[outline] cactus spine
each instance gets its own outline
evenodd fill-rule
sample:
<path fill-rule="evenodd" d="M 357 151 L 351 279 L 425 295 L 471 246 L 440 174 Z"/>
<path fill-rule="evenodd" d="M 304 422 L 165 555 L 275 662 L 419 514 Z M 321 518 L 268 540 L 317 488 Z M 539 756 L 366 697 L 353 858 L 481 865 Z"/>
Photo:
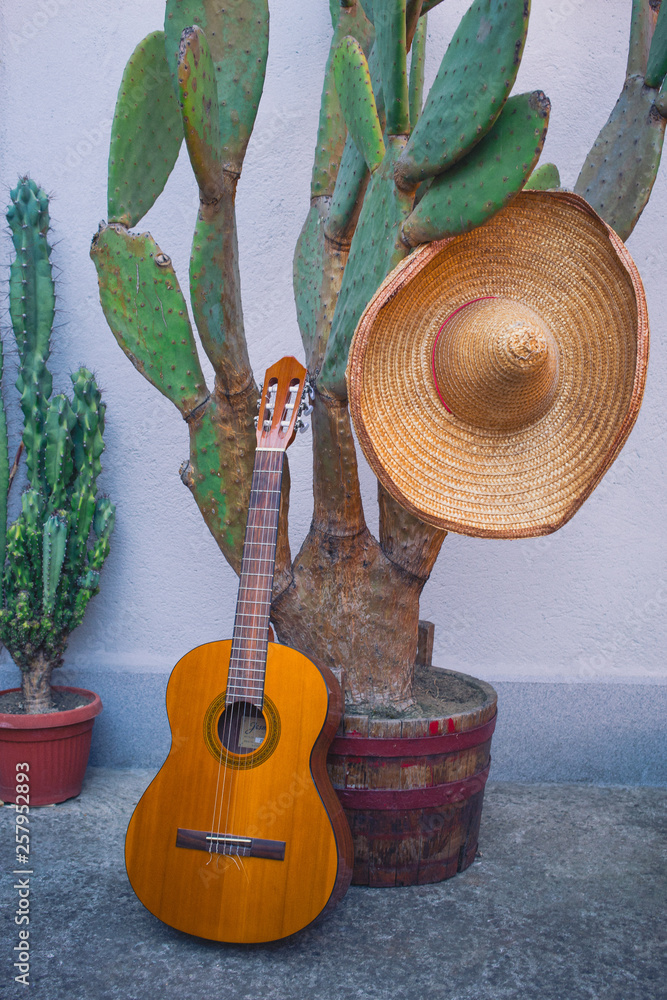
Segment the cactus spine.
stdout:
<path fill-rule="evenodd" d="M 47 234 L 49 227 L 48 197 L 34 181 L 24 177 L 13 191 L 7 213 L 16 253 L 10 272 L 10 314 L 19 352 L 19 373 L 17 381 L 24 417 L 23 441 L 29 485 L 22 497 L 21 513 L 8 530 L 3 579 L 3 605 L 0 611 L 0 637 L 22 672 L 23 702 L 27 714 L 52 710 L 51 671 L 59 665 L 70 633 L 81 621 L 88 601 L 98 590 L 99 572 L 106 556 L 114 520 L 114 506 L 107 499 L 96 499 L 96 482 L 101 470 L 105 408 L 92 374 L 83 367 L 72 375 L 73 401 L 63 394 L 51 397 L 52 379 L 46 365 L 49 356 L 55 297 Z M 7 454 L 0 442 L 0 453 Z"/>
<path fill-rule="evenodd" d="M 315 392 L 313 421 L 314 507 L 311 531 L 292 562 L 286 531 L 289 478 L 285 476 L 271 618 L 282 640 L 330 666 L 345 666 L 348 703 L 398 711 L 410 705 L 420 594 L 446 535 L 410 517 L 379 488 L 380 538 L 373 539 L 364 522 L 344 379 L 350 341 L 361 312 L 390 269 L 420 241 L 456 235 L 484 222 L 531 180 L 535 186 L 559 185 L 556 167 L 534 171 L 546 134 L 550 102 L 541 92 L 509 97 L 525 46 L 530 0 L 473 0 L 446 52 L 432 89 L 422 103 L 426 13 L 440 0 L 330 0 L 333 36 L 326 66 L 311 185 L 311 204 L 294 256 L 294 287 L 300 330 Z M 190 430 L 190 456 L 181 473 L 226 559 L 238 570 L 250 485 L 256 391 L 248 360 L 241 307 L 234 198 L 263 83 L 268 33 L 267 0 L 241 0 L 217 7 L 206 0 L 167 0 L 164 36 L 166 58 L 180 106 L 182 131 L 201 196 L 190 262 L 190 294 L 200 342 L 215 370 L 215 386 L 206 387 L 178 284 L 168 259 L 149 235 L 137 236 L 114 210 L 117 166 L 110 156 L 109 221 L 94 238 L 90 254 L 97 268 L 102 306 L 113 333 L 132 363 L 178 407 Z M 121 84 L 114 121 L 119 129 L 152 123 L 152 94 L 131 101 Z M 138 274 L 145 306 L 140 329 L 133 303 Z M 131 167 L 143 185 L 147 167 L 138 156 Z M 650 65 L 659 76 L 663 62 L 662 42 Z M 133 70 L 148 39 L 133 54 Z M 648 7 L 649 0 L 635 0 L 636 9 Z M 163 257 L 164 282 L 156 274 Z M 116 136 L 114 150 L 128 143 Z"/>

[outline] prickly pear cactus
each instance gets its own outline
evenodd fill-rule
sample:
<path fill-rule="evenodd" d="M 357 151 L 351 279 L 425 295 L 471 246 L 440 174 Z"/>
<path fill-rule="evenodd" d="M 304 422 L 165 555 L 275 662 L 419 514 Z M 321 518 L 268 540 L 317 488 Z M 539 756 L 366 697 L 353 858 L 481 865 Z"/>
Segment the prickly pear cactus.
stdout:
<path fill-rule="evenodd" d="M 540 92 L 510 96 L 526 41 L 530 0 L 473 0 L 442 59 L 435 82 L 424 101 L 423 93 L 426 14 L 439 0 L 330 0 L 333 36 L 325 73 L 312 176 L 311 205 L 294 254 L 294 291 L 306 360 L 315 390 L 313 413 L 314 507 L 312 527 L 294 561 L 287 540 L 289 476 L 285 477 L 271 617 L 281 640 L 332 667 L 345 667 L 347 703 L 393 713 L 411 708 L 420 594 L 446 535 L 408 515 L 379 487 L 380 531 L 377 540 L 367 531 L 360 494 L 344 377 L 349 346 L 358 318 L 386 274 L 419 243 L 456 235 L 483 223 L 526 186 L 559 186 L 558 171 L 553 164 L 535 170 L 546 135 L 550 101 Z M 137 111 L 127 107 L 127 68 L 118 97 L 109 169 L 110 222 L 93 239 L 91 255 L 97 268 L 101 302 L 112 331 L 128 358 L 158 390 L 169 396 L 188 423 L 191 455 L 180 471 L 217 542 L 231 565 L 239 569 L 255 442 L 252 420 L 257 392 L 250 369 L 242 317 L 234 202 L 246 148 L 259 104 L 267 55 L 268 11 L 265 0 L 236 0 L 228 5 L 213 5 L 208 0 L 168 0 L 164 27 L 165 56 L 180 109 L 182 133 L 201 195 L 190 258 L 190 299 L 201 346 L 216 370 L 213 387 L 207 387 L 198 361 L 198 348 L 169 258 L 149 235 L 128 232 L 141 201 L 128 194 L 123 204 L 132 205 L 132 222 L 112 211 L 119 174 L 114 149 L 130 147 Z M 142 132 L 153 122 L 152 97 L 144 85 Z M 663 42 L 649 64 L 656 79 L 663 72 Z M 135 67 L 137 53 L 151 51 L 157 32 L 139 45 L 128 66 Z M 133 167 L 145 192 L 147 166 L 136 156 Z"/>
<path fill-rule="evenodd" d="M 634 0 L 633 5 L 629 54 L 625 84 L 614 109 L 591 149 L 575 185 L 575 191 L 583 196 L 623 240 L 627 239 L 648 201 L 659 168 L 667 120 L 667 4 L 657 5 L 646 0 Z"/>
<path fill-rule="evenodd" d="M 52 380 L 46 365 L 49 355 L 55 300 L 50 258 L 48 197 L 31 179 L 23 178 L 12 192 L 7 214 L 16 253 L 10 272 L 10 314 L 19 354 L 19 375 L 17 381 L 24 417 L 23 443 L 29 484 L 21 499 L 21 513 L 8 530 L 3 578 L 3 602 L 0 612 L 0 637 L 22 672 L 23 703 L 27 714 L 51 710 L 51 671 L 60 664 L 69 634 L 81 622 L 89 599 L 99 591 L 99 574 L 109 549 L 109 537 L 113 529 L 115 509 L 109 499 L 97 497 L 97 479 L 101 471 L 105 407 L 92 374 L 83 367 L 72 375 L 73 399 L 61 394 L 51 396 Z M 0 454 L 7 454 L 0 442 Z"/>

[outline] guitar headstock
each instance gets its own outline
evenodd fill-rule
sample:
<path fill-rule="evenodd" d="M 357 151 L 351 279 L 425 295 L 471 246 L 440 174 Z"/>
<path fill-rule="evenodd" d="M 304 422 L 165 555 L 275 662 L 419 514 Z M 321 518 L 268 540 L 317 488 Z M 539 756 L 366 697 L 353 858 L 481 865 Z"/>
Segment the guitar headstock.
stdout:
<path fill-rule="evenodd" d="M 307 376 L 306 368 L 293 357 L 287 356 L 280 360 L 266 371 L 257 421 L 257 447 L 285 450 L 294 438 L 296 431 L 302 397 Z"/>

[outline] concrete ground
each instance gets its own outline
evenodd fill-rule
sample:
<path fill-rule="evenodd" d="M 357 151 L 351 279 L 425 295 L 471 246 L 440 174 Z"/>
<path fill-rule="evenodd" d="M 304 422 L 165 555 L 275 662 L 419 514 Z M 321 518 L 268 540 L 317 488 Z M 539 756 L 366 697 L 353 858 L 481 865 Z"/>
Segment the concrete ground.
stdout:
<path fill-rule="evenodd" d="M 137 901 L 124 874 L 123 847 L 126 823 L 152 772 L 89 769 L 81 798 L 31 812 L 30 980 L 34 996 L 52 1000 L 260 1000 L 510 1000 L 664 1000 L 667 996 L 665 933 L 667 789 L 488 783 L 480 840 L 481 856 L 467 871 L 440 885 L 386 889 L 353 888 L 329 918 L 284 944 L 243 947 L 219 945 L 192 938 L 161 924 Z M 0 997 L 26 996 L 25 987 L 13 982 L 12 953 L 17 938 L 13 808 L 0 809 L 0 857 L 2 864 L 0 959 Z"/>

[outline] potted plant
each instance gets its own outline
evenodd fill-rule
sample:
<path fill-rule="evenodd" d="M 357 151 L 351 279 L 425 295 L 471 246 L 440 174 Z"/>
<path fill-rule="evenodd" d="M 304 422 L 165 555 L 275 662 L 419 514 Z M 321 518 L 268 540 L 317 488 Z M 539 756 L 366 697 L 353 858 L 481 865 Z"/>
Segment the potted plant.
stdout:
<path fill-rule="evenodd" d="M 430 668 L 430 655 L 415 666 L 421 593 L 445 540 L 446 531 L 408 511 L 378 482 L 379 536 L 373 538 L 364 517 L 345 378 L 351 340 L 361 315 L 388 274 L 418 246 L 461 235 L 492 218 L 524 189 L 559 189 L 559 173 L 552 163 L 537 167 L 546 132 L 550 103 L 540 91 L 511 96 L 527 35 L 530 3 L 474 1 L 461 19 L 425 101 L 423 93 L 427 14 L 441 0 L 331 0 L 332 42 L 325 72 L 308 212 L 294 254 L 294 288 L 298 321 L 313 392 L 313 515 L 310 529 L 295 559 L 288 539 L 289 475 L 284 477 L 271 615 L 280 640 L 345 675 L 345 734 L 369 740 L 371 758 L 380 757 L 379 741 L 443 739 L 477 718 L 480 744 L 485 747 L 496 697 L 471 682 L 466 719 L 456 708 L 464 680 Z M 97 270 L 102 308 L 121 349 L 145 378 L 174 404 L 188 424 L 191 456 L 180 472 L 226 560 L 239 572 L 254 457 L 257 390 L 247 349 L 240 287 L 235 197 L 263 86 L 268 47 L 269 0 L 243 0 L 216 8 L 202 0 L 166 0 L 164 29 L 144 37 L 130 57 L 121 82 L 111 133 L 106 222 L 93 237 L 91 255 Z M 625 240 L 648 199 L 659 166 L 667 109 L 663 31 L 656 31 L 657 8 L 648 0 L 632 3 L 628 77 L 621 97 L 585 161 L 575 188 Z M 199 187 L 200 205 L 192 242 L 189 289 L 196 334 L 170 258 L 150 233 L 132 231 L 160 197 L 184 142 Z M 429 817 L 418 833 L 442 839 L 444 870 L 465 866 L 474 855 L 477 817 L 470 820 L 460 845 L 447 831 L 449 818 Z M 367 777 L 335 760 L 334 785 L 360 787 Z M 470 791 L 487 767 L 470 753 Z M 365 833 L 357 837 L 359 867 L 368 870 Z M 201 347 L 216 373 L 209 386 L 199 360 Z M 394 817 L 409 814 L 398 808 L 387 823 L 395 844 Z M 359 742 L 349 756 L 359 759 Z"/>
<path fill-rule="evenodd" d="M 35 182 L 24 176 L 12 193 L 7 215 L 16 252 L 10 273 L 10 315 L 19 355 L 18 387 L 24 420 L 21 445 L 11 473 L 8 468 L 5 412 L 0 418 L 0 544 L 3 552 L 2 603 L 0 610 L 0 638 L 21 671 L 21 688 L 0 692 L 0 799 L 15 801 L 17 763 L 29 763 L 30 805 L 58 802 L 79 793 L 89 753 L 93 720 L 103 707 L 98 696 L 82 689 L 52 686 L 52 671 L 61 665 L 69 634 L 81 622 L 89 599 L 98 592 L 100 570 L 109 551 L 109 538 L 114 526 L 115 507 L 107 497 L 98 497 L 96 482 L 101 469 L 105 407 L 93 375 L 84 367 L 72 374 L 73 397 L 52 393 L 52 376 L 47 367 L 55 304 L 54 284 L 50 260 L 48 196 Z M 23 452 L 28 480 L 17 519 L 6 529 L 7 495 Z"/>

